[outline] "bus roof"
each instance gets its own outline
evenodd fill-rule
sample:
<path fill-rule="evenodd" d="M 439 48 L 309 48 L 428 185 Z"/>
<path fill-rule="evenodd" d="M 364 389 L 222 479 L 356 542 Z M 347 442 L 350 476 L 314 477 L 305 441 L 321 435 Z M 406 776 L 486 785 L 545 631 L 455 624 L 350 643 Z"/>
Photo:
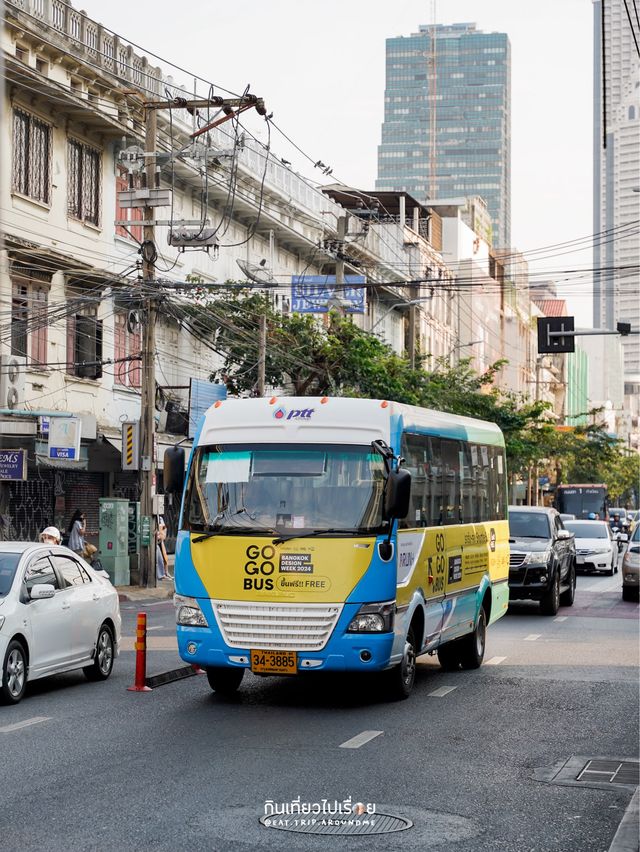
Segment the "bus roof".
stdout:
<path fill-rule="evenodd" d="M 273 443 L 288 442 L 354 444 L 369 444 L 372 440 L 381 439 L 389 443 L 398 430 L 429 434 L 499 446 L 505 445 L 502 434 L 497 424 L 389 401 L 339 397 L 282 397 L 231 399 L 217 402 L 205 413 L 196 444 L 203 445 L 223 443 Z"/>

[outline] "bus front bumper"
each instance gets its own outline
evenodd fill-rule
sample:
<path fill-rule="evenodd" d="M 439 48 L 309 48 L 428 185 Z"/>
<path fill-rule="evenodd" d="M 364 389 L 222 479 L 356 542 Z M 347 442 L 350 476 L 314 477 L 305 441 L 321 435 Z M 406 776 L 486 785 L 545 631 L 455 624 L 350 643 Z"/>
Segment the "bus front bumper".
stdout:
<path fill-rule="evenodd" d="M 357 672 L 380 671 L 388 667 L 394 638 L 394 633 L 344 633 L 338 634 L 334 633 L 323 650 L 310 652 L 302 650 L 297 651 L 297 673 L 305 671 L 352 671 Z M 227 646 L 217 629 L 192 627 L 177 625 L 177 637 L 180 657 L 186 662 L 204 667 L 251 667 L 251 651 L 265 649 L 253 648 L 240 649 Z"/>

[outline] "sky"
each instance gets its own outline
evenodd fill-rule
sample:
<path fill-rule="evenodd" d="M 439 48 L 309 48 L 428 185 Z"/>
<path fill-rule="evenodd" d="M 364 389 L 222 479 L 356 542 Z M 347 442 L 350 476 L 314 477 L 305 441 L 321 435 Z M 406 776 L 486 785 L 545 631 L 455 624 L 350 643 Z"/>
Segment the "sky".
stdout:
<path fill-rule="evenodd" d="M 80 4 L 91 18 L 181 67 L 237 94 L 250 84 L 252 92 L 263 98 L 277 125 L 315 161 L 320 160 L 334 169 L 331 178 L 365 190 L 374 188 L 382 123 L 385 79 L 385 38 L 417 32 L 420 24 L 475 22 L 480 30 L 507 32 L 512 51 L 512 246 L 524 252 L 589 236 L 593 232 L 592 213 L 592 9 L 592 0 L 422 0 L 395 0 L 391 3 L 372 0 L 236 0 L 226 3 L 192 0 L 184 7 L 176 3 L 121 0 L 85 0 Z M 591 250 L 559 255 L 555 248 L 530 265 L 538 278 L 544 273 L 558 281 L 559 296 L 566 297 L 579 325 L 592 326 L 590 284 L 562 281 L 562 270 L 591 267 Z M 278 134 L 272 134 L 272 151 L 318 183 L 327 181 Z M 174 73 L 176 83 L 192 86 L 187 74 Z"/>

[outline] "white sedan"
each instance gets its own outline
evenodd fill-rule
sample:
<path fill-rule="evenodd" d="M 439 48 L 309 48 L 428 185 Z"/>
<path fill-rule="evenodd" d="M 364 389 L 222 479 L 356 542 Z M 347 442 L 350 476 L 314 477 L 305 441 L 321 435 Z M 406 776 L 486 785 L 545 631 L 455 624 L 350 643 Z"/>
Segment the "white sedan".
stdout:
<path fill-rule="evenodd" d="M 0 659 L 2 663 L 0 699 L 3 703 L 15 704 L 23 697 L 27 682 L 50 675 L 81 668 L 89 680 L 105 680 L 111 673 L 119 648 L 121 628 L 118 594 L 109 581 L 95 571 L 82 559 L 66 547 L 20 542 L 0 542 Z"/>
<path fill-rule="evenodd" d="M 565 528 L 575 535 L 576 562 L 576 568 L 591 571 L 603 571 L 610 575 L 618 571 L 618 543 L 613 538 L 609 526 L 605 521 L 593 520 L 564 521 Z"/>

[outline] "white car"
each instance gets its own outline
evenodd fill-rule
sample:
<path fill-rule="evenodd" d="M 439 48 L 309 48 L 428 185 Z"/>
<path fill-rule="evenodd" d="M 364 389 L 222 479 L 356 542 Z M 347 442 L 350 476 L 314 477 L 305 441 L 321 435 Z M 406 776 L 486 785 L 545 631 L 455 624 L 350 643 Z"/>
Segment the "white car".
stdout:
<path fill-rule="evenodd" d="M 603 571 L 610 575 L 617 571 L 618 553 L 618 542 L 614 540 L 609 526 L 606 521 L 592 520 L 564 521 L 565 528 L 575 535 L 576 562 L 576 568 L 591 571 Z"/>
<path fill-rule="evenodd" d="M 89 680 L 105 680 L 111 673 L 119 649 L 121 626 L 118 596 L 115 588 L 72 551 L 65 547 L 21 542 L 0 542 L 0 660 L 2 664 L 0 691 L 0 702 L 15 704 L 23 697 L 27 682 L 53 674 L 81 668 Z"/>

